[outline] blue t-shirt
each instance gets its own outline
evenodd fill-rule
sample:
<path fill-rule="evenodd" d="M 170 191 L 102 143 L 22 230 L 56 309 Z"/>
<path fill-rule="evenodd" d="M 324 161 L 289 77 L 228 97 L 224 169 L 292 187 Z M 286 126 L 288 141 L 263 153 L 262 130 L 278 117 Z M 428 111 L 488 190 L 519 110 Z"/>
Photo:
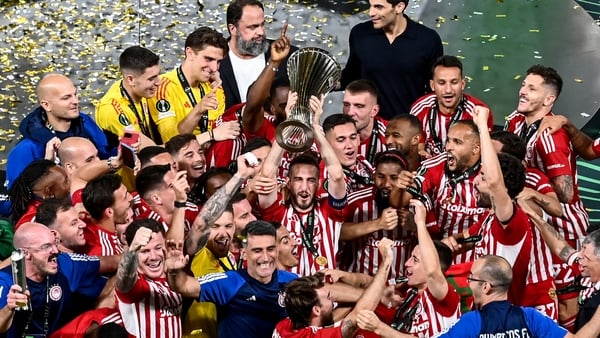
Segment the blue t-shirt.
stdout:
<path fill-rule="evenodd" d="M 483 338 L 506 337 L 520 338 L 549 337 L 563 337 L 567 334 L 567 330 L 561 327 L 550 318 L 533 308 L 515 306 L 506 301 L 497 301 L 485 305 L 479 310 L 466 313 L 446 332 L 437 337 Z"/>
<path fill-rule="evenodd" d="M 286 316 L 285 307 L 283 300 L 283 291 L 287 283 L 297 278 L 298 276 L 287 271 L 275 270 L 270 283 L 264 284 L 254 279 L 244 270 L 233 270 L 222 273 L 215 273 L 206 275 L 198 279 L 201 285 L 201 290 L 198 301 L 215 303 L 217 307 L 217 315 L 219 319 L 218 328 L 220 338 L 254 337 L 258 338 L 271 337 L 276 324 Z"/>
<path fill-rule="evenodd" d="M 60 253 L 57 258 L 58 264 L 58 274 L 49 276 L 40 283 L 27 279 L 27 285 L 31 295 L 31 302 L 33 313 L 26 311 L 16 311 L 10 330 L 0 336 L 20 338 L 31 315 L 28 333 L 36 333 L 40 334 L 44 332 L 44 323 L 46 319 L 46 306 L 48 310 L 48 334 L 53 332 L 81 313 L 81 304 L 90 299 L 96 300 L 105 286 L 107 279 L 98 274 L 100 263 L 97 257 L 75 254 Z M 6 307 L 7 295 L 13 283 L 11 267 L 9 266 L 0 271 L 0 308 Z M 89 308 L 93 303 L 87 302 Z"/>

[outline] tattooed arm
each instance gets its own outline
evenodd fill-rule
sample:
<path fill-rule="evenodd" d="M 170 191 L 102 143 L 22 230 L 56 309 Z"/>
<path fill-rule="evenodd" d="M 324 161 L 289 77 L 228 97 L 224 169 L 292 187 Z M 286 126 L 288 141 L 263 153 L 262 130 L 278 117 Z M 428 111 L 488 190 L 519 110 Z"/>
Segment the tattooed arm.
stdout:
<path fill-rule="evenodd" d="M 193 224 L 185 241 L 185 247 L 186 253 L 192 256 L 205 245 L 210 231 L 210 227 L 221 215 L 233 196 L 238 190 L 241 185 L 246 179 L 254 174 L 254 168 L 247 165 L 245 159 L 244 155 L 240 155 L 237 160 L 238 170 L 236 174 L 222 187 L 214 193 L 204 205 Z"/>
<path fill-rule="evenodd" d="M 561 175 L 551 179 L 552 184 L 558 196 L 559 200 L 563 203 L 570 203 L 574 196 L 574 186 L 573 177 L 569 175 Z"/>
<path fill-rule="evenodd" d="M 138 278 L 138 274 L 137 270 L 138 264 L 138 251 L 150 241 L 153 233 L 151 229 L 144 227 L 140 227 L 137 231 L 131 243 L 127 252 L 123 253 L 117 270 L 116 279 L 116 287 L 120 292 L 125 293 L 129 292 L 133 287 Z"/>
<path fill-rule="evenodd" d="M 519 205 L 521 208 L 529 217 L 534 223 L 539 230 L 542 237 L 552 252 L 554 254 L 561 258 L 566 263 L 570 255 L 576 252 L 561 236 L 554 227 L 543 220 L 541 216 L 536 213 L 526 201 L 522 200 L 518 200 Z"/>

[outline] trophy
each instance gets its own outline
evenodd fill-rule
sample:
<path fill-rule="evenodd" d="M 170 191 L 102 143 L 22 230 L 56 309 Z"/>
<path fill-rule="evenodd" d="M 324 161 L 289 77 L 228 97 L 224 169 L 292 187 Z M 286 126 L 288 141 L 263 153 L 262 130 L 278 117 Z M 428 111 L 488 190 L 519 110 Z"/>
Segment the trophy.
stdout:
<path fill-rule="evenodd" d="M 341 66 L 327 51 L 314 47 L 306 47 L 298 50 L 289 56 L 287 65 L 288 75 L 290 82 L 290 91 L 299 94 L 297 103 L 288 114 L 287 119 L 276 128 L 276 141 L 285 150 L 296 153 L 309 150 L 313 143 L 312 119 L 314 114 L 309 107 L 309 100 L 311 96 L 320 96 L 328 93 L 335 88 L 341 77 Z"/>
<path fill-rule="evenodd" d="M 23 294 L 27 289 L 27 285 L 25 263 L 25 253 L 21 249 L 17 249 L 11 253 L 11 260 L 13 280 L 14 284 L 19 285 L 21 288 Z M 19 307 L 15 310 L 21 311 L 25 311 L 30 309 L 30 305 L 28 301 L 28 303 L 16 303 Z"/>

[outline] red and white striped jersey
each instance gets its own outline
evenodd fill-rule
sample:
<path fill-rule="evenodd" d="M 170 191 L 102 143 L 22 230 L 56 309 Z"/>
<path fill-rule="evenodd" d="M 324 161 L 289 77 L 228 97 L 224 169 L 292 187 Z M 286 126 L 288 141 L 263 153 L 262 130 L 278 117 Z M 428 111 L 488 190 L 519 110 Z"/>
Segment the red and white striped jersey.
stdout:
<path fill-rule="evenodd" d="M 303 276 L 311 275 L 322 269 L 329 268 L 331 269 L 336 268 L 336 255 L 338 251 L 339 240 L 343 217 L 341 210 L 337 210 L 330 206 L 327 199 L 323 199 L 317 202 L 314 207 L 314 225 L 312 242 L 319 256 L 325 257 L 327 261 L 326 265 L 321 265 L 317 264 L 315 255 L 303 244 L 302 234 L 308 226 L 308 219 L 311 212 L 301 213 L 296 212 L 291 205 L 281 205 L 281 196 L 280 194 L 278 200 L 269 207 L 261 210 L 264 220 L 279 222 L 290 232 L 290 239 L 296 241 L 298 246 L 299 258 L 299 263 L 297 267 L 291 269 L 291 272 Z"/>
<path fill-rule="evenodd" d="M 552 261 L 552 254 L 546 243 L 543 239 L 538 228 L 532 223 L 532 239 L 533 243 L 532 248 L 528 279 L 526 284 L 538 283 L 544 281 L 549 280 L 554 278 L 554 271 Z M 526 170 L 526 177 L 525 186 L 534 190 L 542 194 L 546 194 L 551 192 L 555 192 L 548 177 L 541 171 L 535 168 L 527 167 Z"/>
<path fill-rule="evenodd" d="M 153 280 L 145 277 L 140 273 L 136 282 L 131 290 L 126 293 L 122 293 L 117 289 L 115 289 L 117 305 L 125 327 L 130 334 L 136 337 L 143 338 L 167 338 L 169 337 L 178 338 L 182 336 L 181 322 L 182 299 L 181 295 L 171 290 L 165 278 Z"/>
<path fill-rule="evenodd" d="M 373 166 L 360 154 L 357 157 L 356 166 L 349 171 L 345 173 L 346 191 L 349 194 L 355 191 L 373 186 L 374 182 L 373 177 L 375 170 Z M 325 188 L 328 180 L 328 172 L 326 167 L 324 161 L 320 161 L 320 187 L 317 194 L 320 198 L 327 198 L 328 194 Z"/>
<path fill-rule="evenodd" d="M 444 299 L 440 300 L 435 299 L 430 293 L 428 289 L 418 295 L 417 299 L 419 308 L 415 314 L 410 332 L 411 335 L 423 338 L 436 336 L 443 332 L 446 328 L 451 327 L 459 318 L 461 314 L 460 307 L 460 297 L 454 288 L 447 282 L 448 287 L 448 291 Z"/>
<path fill-rule="evenodd" d="M 246 143 L 246 135 L 242 132 L 238 137 L 232 140 L 213 141 L 209 148 L 205 151 L 206 163 L 207 167 L 226 167 L 231 161 L 236 161 Z M 241 125 L 241 117 L 238 117 L 238 109 L 229 109 L 216 120 L 211 123 L 210 129 L 213 130 L 226 122 L 235 121 L 239 121 Z"/>
<path fill-rule="evenodd" d="M 162 225 L 165 231 L 165 232 L 169 230 L 170 224 L 166 223 L 162 217 L 159 214 L 152 210 L 150 206 L 137 194 L 132 200 L 132 208 L 134 212 L 134 219 L 153 219 Z M 199 209 L 194 203 L 187 201 L 185 209 L 184 232 L 186 236 L 192 225 L 199 213 Z"/>
<path fill-rule="evenodd" d="M 556 177 L 566 175 L 572 177 L 574 197 L 569 203 L 560 203 L 564 213 L 562 217 L 548 217 L 547 221 L 554 226 L 570 245 L 576 248 L 578 239 L 582 239 L 586 234 L 586 230 L 589 226 L 589 217 L 583 206 L 579 195 L 577 181 L 576 155 L 573 150 L 570 138 L 564 129 L 560 129 L 553 134 L 545 130 L 539 137 L 531 136 L 526 140 L 527 146 L 526 161 L 528 166 L 537 168 L 546 174 L 550 180 Z M 504 129 L 519 135 L 527 135 L 532 133 L 526 133 L 526 125 L 525 116 L 515 111 L 509 116 Z M 552 111 L 546 116 L 553 116 Z"/>
<path fill-rule="evenodd" d="M 529 270 L 531 255 L 532 238 L 531 229 L 532 225 L 527 215 L 515 203 L 514 208 L 514 214 L 504 229 L 495 214 L 491 211 L 476 224 L 469 228 L 469 235 L 482 235 L 482 240 L 476 243 L 474 250 L 474 260 L 486 255 L 496 255 L 504 257 L 510 264 L 513 270 L 513 277 L 509 293 L 509 300 L 517 305 L 521 305 L 523 300 L 523 295 Z"/>
<path fill-rule="evenodd" d="M 84 253 L 91 256 L 105 256 L 118 255 L 123 253 L 123 248 L 121 243 L 119 240 L 116 232 L 111 232 L 94 223 L 88 219 L 84 219 L 86 226 L 84 229 L 84 235 L 86 242 Z"/>
<path fill-rule="evenodd" d="M 377 246 L 382 238 L 389 238 L 394 242 L 393 255 L 393 264 L 390 271 L 390 276 L 395 277 L 403 274 L 404 268 L 404 264 L 409 257 L 416 243 L 416 237 L 414 233 L 403 230 L 399 225 L 396 229 L 390 231 L 384 230 L 380 230 L 352 241 L 345 243 L 343 257 L 349 257 L 349 265 L 342 267 L 345 270 L 373 275 L 377 272 L 379 263 L 383 259 L 379 253 Z M 345 221 L 354 223 L 365 222 L 377 219 L 380 215 L 375 199 L 376 189 L 374 186 L 356 191 L 348 195 L 348 205 L 345 209 Z"/>
<path fill-rule="evenodd" d="M 428 195 L 429 199 L 433 202 L 433 211 L 437 218 L 436 220 L 443 237 L 449 237 L 462 232 L 478 222 L 481 217 L 488 209 L 477 206 L 475 184 L 475 179 L 479 171 L 478 171 L 466 179 L 457 183 L 455 187 L 451 186 L 450 179 L 445 171 L 448 156 L 444 153 L 423 161 L 415 179 L 421 186 L 421 191 L 424 195 Z M 453 264 L 458 264 L 472 261 L 472 251 L 467 251 L 466 253 L 455 255 Z M 428 228 L 434 225 L 428 224 Z"/>
<path fill-rule="evenodd" d="M 387 149 L 386 144 L 386 139 L 385 134 L 387 126 L 387 121 L 375 115 L 374 120 L 373 134 L 368 138 L 360 143 L 358 153 L 364 157 L 373 167 L 374 165 L 374 155 L 379 152 L 385 151 Z M 372 147 L 372 141 L 375 136 L 375 142 Z"/>
<path fill-rule="evenodd" d="M 444 152 L 444 149 L 439 149 L 434 140 L 433 134 L 441 141 L 442 147 L 445 145 L 449 127 L 454 115 L 447 115 L 439 112 L 437 108 L 437 101 L 435 93 L 431 93 L 423 96 L 413 103 L 410 113 L 415 116 L 421 121 L 423 130 L 420 142 L 425 144 L 427 152 L 434 155 Z M 474 107 L 478 105 L 488 107 L 484 102 L 468 94 L 463 94 L 462 114 L 454 118 L 454 120 L 472 120 Z M 490 131 L 494 128 L 493 114 L 490 110 L 488 121 L 488 127 Z M 432 110 L 437 113 L 433 122 L 434 130 L 430 129 L 430 119 L 432 114 Z"/>

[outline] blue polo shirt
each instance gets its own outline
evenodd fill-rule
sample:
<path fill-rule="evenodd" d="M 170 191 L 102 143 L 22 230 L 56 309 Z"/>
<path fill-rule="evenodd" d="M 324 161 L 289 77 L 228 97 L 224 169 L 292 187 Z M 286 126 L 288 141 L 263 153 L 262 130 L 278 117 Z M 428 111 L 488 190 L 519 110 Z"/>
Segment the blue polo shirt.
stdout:
<path fill-rule="evenodd" d="M 496 301 L 485 305 L 479 310 L 469 312 L 463 315 L 449 330 L 438 337 L 482 338 L 503 337 L 523 338 L 548 337 L 563 337 L 567 334 L 567 330 L 561 327 L 550 318 L 533 308 L 516 306 L 511 304 L 507 301 Z"/>
<path fill-rule="evenodd" d="M 248 338 L 258 338 L 271 337 L 276 324 L 281 320 L 286 318 L 285 305 L 283 301 L 283 291 L 287 283 L 297 278 L 297 275 L 286 271 L 276 270 L 273 274 L 271 281 L 265 285 L 250 276 L 246 269 L 210 274 L 197 278 L 201 286 L 201 290 L 198 301 L 215 303 L 217 307 L 217 315 L 219 319 L 218 330 L 220 338 L 236 338 L 242 336 Z"/>
<path fill-rule="evenodd" d="M 40 283 L 27 279 L 27 285 L 31 295 L 31 302 L 33 313 L 29 311 L 16 311 L 11 328 L 2 336 L 20 338 L 31 315 L 31 320 L 27 333 L 42 334 L 46 315 L 46 308 L 48 308 L 48 335 L 56 330 L 81 313 L 82 309 L 81 304 L 86 302 L 89 309 L 93 303 L 85 300 L 97 300 L 106 283 L 107 279 L 98 274 L 100 263 L 97 257 L 75 254 L 60 253 L 57 258 L 58 264 L 58 274 L 49 276 Z M 0 309 L 7 305 L 7 295 L 13 282 L 11 265 L 0 271 Z"/>

